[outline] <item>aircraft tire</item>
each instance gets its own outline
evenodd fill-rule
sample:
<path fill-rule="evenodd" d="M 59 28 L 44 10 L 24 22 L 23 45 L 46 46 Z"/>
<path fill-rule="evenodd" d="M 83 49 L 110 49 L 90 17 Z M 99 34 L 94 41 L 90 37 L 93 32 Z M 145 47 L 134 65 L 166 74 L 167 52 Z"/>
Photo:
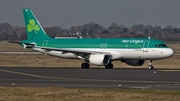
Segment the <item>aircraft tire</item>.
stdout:
<path fill-rule="evenodd" d="M 107 64 L 109 65 L 105 65 L 105 68 L 108 69 L 113 69 L 113 64 L 111 63 Z"/>
<path fill-rule="evenodd" d="M 87 63 L 82 63 L 81 66 L 82 69 L 89 69 L 90 65 Z"/>
<path fill-rule="evenodd" d="M 149 64 L 148 69 L 152 70 L 150 69 L 154 69 L 154 66 L 150 65 Z"/>

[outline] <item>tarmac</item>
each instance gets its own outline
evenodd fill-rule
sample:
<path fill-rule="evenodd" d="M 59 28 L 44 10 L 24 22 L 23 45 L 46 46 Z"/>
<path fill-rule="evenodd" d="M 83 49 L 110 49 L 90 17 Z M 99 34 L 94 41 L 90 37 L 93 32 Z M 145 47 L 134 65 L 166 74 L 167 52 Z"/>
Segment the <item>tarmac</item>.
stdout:
<path fill-rule="evenodd" d="M 5 86 L 10 87 L 14 86 L 27 87 L 58 87 L 79 88 L 125 88 L 146 89 L 151 89 L 172 90 L 180 90 L 180 69 L 156 69 L 152 70 L 136 68 L 128 68 L 112 69 L 108 69 L 100 68 L 94 69 L 68 68 L 60 68 L 54 67 L 56 68 L 42 67 L 0 67 L 0 86 Z"/>

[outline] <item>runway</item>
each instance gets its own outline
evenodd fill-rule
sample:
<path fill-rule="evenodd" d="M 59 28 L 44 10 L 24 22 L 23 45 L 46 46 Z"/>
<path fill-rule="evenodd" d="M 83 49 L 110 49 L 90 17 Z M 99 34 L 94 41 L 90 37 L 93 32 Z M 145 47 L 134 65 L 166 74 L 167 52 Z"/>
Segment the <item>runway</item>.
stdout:
<path fill-rule="evenodd" d="M 0 67 L 0 86 L 23 86 L 27 87 L 31 86 L 46 87 L 73 87 L 84 88 L 82 87 L 91 88 L 100 88 L 98 87 L 104 88 L 102 87 L 111 88 L 129 88 L 150 89 L 161 89 L 176 90 L 180 90 L 180 70 L 162 69 L 149 70 L 147 69 L 132 68 L 124 69 L 126 68 L 118 69 L 106 69 L 102 68 L 94 69 L 69 68 L 47 68 L 32 67 L 34 68 L 28 67 L 23 68 L 21 67 Z"/>

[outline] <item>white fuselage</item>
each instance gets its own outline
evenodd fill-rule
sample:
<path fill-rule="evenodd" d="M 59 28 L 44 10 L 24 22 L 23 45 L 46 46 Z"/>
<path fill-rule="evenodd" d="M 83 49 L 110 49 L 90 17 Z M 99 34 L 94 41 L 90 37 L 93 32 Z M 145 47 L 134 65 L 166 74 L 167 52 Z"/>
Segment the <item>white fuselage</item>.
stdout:
<path fill-rule="evenodd" d="M 129 59 L 146 60 L 154 60 L 167 58 L 172 56 L 174 52 L 173 51 L 171 48 L 149 48 L 144 50 L 143 48 L 139 49 L 88 49 L 72 48 L 68 48 L 68 50 L 84 51 L 88 51 L 89 53 L 89 51 L 102 53 L 105 52 L 103 53 L 108 53 L 112 56 L 112 60 L 116 60 L 120 59 L 118 60 L 124 59 L 122 60 Z M 83 57 L 79 56 L 74 53 L 70 52 L 66 52 L 51 50 L 53 51 L 47 51 L 43 49 L 39 48 L 35 47 L 37 48 L 33 48 L 33 50 L 46 54 L 59 57 L 64 58 L 77 58 L 84 59 Z"/>

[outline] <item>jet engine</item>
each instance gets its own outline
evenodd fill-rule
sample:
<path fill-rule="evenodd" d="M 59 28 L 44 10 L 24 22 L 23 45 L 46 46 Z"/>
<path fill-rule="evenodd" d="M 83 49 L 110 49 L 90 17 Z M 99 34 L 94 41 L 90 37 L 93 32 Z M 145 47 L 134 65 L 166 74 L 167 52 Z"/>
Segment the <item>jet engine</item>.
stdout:
<path fill-rule="evenodd" d="M 142 66 L 144 64 L 144 60 L 121 60 L 121 62 L 124 62 L 129 65 L 134 66 Z"/>
<path fill-rule="evenodd" d="M 100 66 L 109 64 L 110 60 L 110 57 L 108 55 L 102 54 L 91 54 L 89 58 L 89 62 L 92 64 L 96 65 L 100 65 Z"/>

